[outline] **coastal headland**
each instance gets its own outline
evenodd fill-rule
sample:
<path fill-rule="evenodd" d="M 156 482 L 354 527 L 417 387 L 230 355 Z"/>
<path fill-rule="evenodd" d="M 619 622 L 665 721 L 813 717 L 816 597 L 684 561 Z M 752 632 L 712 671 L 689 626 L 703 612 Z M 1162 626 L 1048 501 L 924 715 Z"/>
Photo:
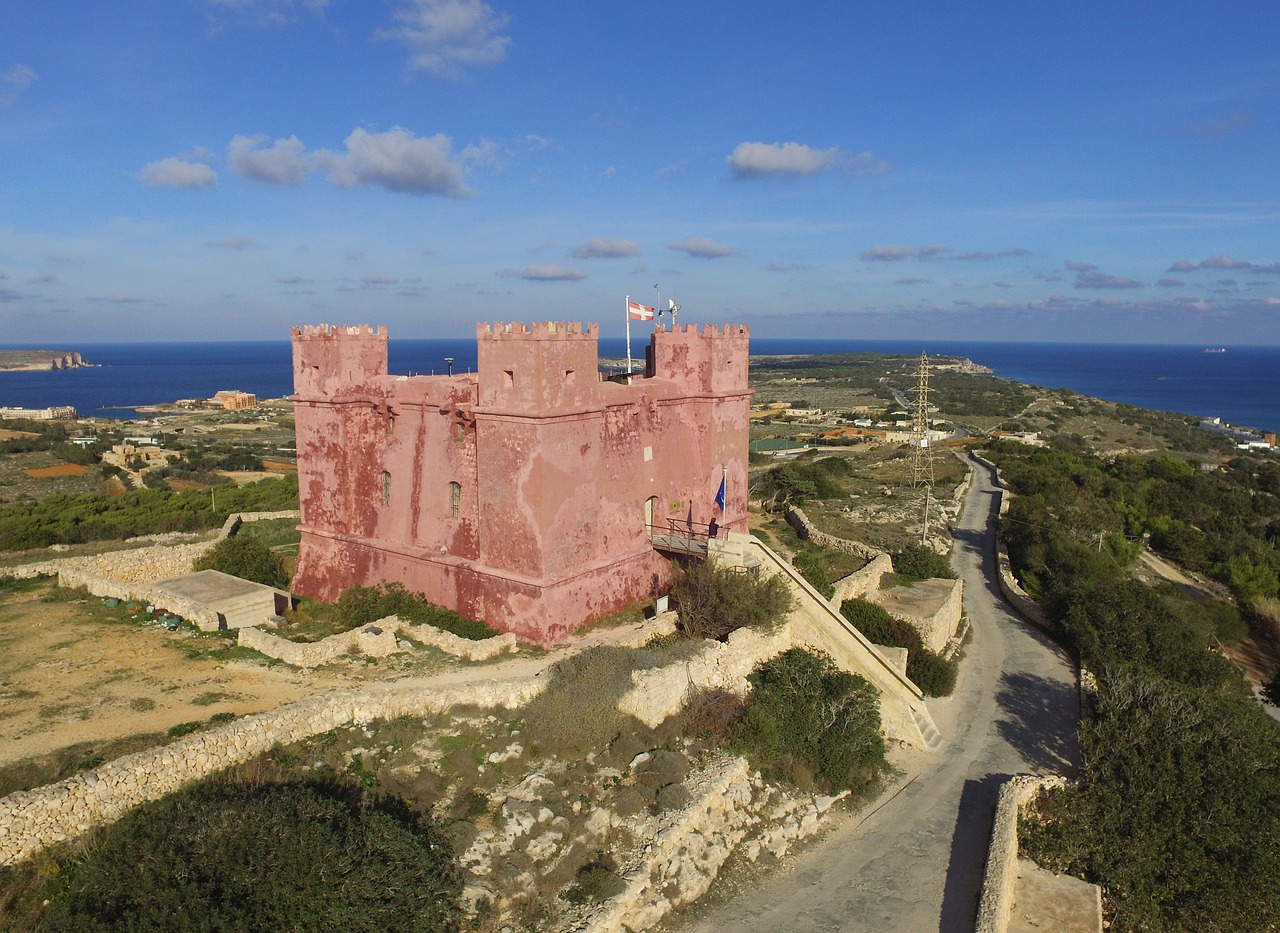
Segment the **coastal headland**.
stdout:
<path fill-rule="evenodd" d="M 83 359 L 78 351 L 37 349 L 31 350 L 23 350 L 5 349 L 0 351 L 0 371 L 49 371 L 81 368 L 95 365 Z"/>

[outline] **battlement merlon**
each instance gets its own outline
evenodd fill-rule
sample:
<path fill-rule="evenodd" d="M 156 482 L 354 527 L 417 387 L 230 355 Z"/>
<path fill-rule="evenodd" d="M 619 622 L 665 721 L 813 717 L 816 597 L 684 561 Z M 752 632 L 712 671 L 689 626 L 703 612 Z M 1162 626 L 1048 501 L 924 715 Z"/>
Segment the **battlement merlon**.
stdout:
<path fill-rule="evenodd" d="M 371 378 L 388 374 L 388 325 L 343 325 L 321 324 L 292 328 L 292 339 L 295 391 L 300 396 L 341 394 L 341 388 L 368 382 Z"/>
<path fill-rule="evenodd" d="M 366 324 L 350 325 L 319 324 L 298 326 L 293 327 L 291 332 L 294 339 L 312 337 L 363 337 L 374 336 L 386 340 L 388 335 L 388 328 L 387 324 L 377 325 Z"/>
<path fill-rule="evenodd" d="M 530 324 L 521 322 L 501 323 L 477 323 L 476 332 L 478 342 L 489 340 L 532 340 L 555 339 L 580 339 L 598 341 L 599 327 L 598 323 L 590 323 L 584 326 L 581 322 L 553 322 L 549 321 Z"/>
<path fill-rule="evenodd" d="M 695 326 L 677 324 L 670 328 L 660 328 L 652 334 L 649 350 L 651 375 L 674 381 L 697 393 L 732 394 L 748 391 L 748 370 L 750 331 L 749 326 L 732 324 Z"/>

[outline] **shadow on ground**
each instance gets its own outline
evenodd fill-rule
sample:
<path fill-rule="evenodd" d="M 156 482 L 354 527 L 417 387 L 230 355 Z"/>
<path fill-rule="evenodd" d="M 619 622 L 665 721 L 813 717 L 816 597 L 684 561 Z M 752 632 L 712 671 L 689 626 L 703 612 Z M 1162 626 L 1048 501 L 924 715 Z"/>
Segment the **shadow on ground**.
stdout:
<path fill-rule="evenodd" d="M 1079 714 L 1078 696 L 1074 686 L 1027 672 L 1007 672 L 1002 675 L 995 699 L 1004 714 L 997 724 L 1001 737 L 1025 759 L 1034 771 L 1074 776 L 1079 764 L 1079 752 L 1076 731 Z"/>
<path fill-rule="evenodd" d="M 1011 776 L 1007 774 L 989 774 L 979 780 L 967 780 L 963 786 L 959 806 L 959 817 L 953 837 L 944 890 L 939 929 L 941 933 L 972 933 L 976 919 L 999 789 Z"/>

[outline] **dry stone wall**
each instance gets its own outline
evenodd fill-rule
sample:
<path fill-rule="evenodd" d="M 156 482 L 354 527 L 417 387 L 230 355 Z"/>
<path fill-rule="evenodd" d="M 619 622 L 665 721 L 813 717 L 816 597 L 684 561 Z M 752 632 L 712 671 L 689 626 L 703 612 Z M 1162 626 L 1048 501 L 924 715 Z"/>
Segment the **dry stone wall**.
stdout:
<path fill-rule="evenodd" d="M 1028 803 L 1043 789 L 1064 786 L 1065 778 L 1054 776 L 1017 775 L 1007 780 L 999 792 L 993 828 L 984 877 L 975 933 L 1004 933 L 1008 928 L 1011 909 L 1014 901 L 1017 875 L 1018 849 L 1017 831 L 1019 816 Z"/>
<path fill-rule="evenodd" d="M 256 650 L 265 655 L 296 667 L 311 668 L 327 663 L 346 654 L 361 654 L 380 659 L 401 650 L 396 634 L 405 635 L 414 641 L 435 647 L 453 656 L 472 661 L 483 661 L 519 648 L 514 634 L 504 633 L 481 641 L 466 639 L 429 625 L 409 625 L 395 616 L 389 616 L 367 626 L 330 636 L 317 642 L 307 643 L 294 642 L 254 627 L 241 628 L 238 632 L 238 644 Z"/>
<path fill-rule="evenodd" d="M 171 744 L 124 757 L 48 786 L 0 798 L 0 864 L 12 864 L 56 843 L 71 839 L 94 827 L 112 822 L 140 804 L 158 799 L 191 782 L 270 750 L 274 745 L 292 743 L 354 721 L 360 722 L 437 712 L 462 704 L 486 707 L 522 705 L 545 689 L 545 678 L 523 677 L 509 680 L 480 680 L 459 685 L 354 691 L 316 698 L 251 716 L 179 740 Z"/>

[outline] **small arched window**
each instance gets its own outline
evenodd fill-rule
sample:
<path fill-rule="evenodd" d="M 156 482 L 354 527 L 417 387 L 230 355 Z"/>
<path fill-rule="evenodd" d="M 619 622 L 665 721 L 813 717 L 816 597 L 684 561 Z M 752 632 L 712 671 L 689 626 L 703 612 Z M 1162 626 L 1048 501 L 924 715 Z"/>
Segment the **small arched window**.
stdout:
<path fill-rule="evenodd" d="M 389 472 L 384 471 L 381 473 L 382 495 L 382 506 L 389 506 L 391 497 L 391 477 Z"/>
<path fill-rule="evenodd" d="M 461 487 L 459 483 L 451 481 L 449 484 L 450 504 L 450 511 L 451 517 L 458 518 L 460 511 L 460 507 Z"/>

